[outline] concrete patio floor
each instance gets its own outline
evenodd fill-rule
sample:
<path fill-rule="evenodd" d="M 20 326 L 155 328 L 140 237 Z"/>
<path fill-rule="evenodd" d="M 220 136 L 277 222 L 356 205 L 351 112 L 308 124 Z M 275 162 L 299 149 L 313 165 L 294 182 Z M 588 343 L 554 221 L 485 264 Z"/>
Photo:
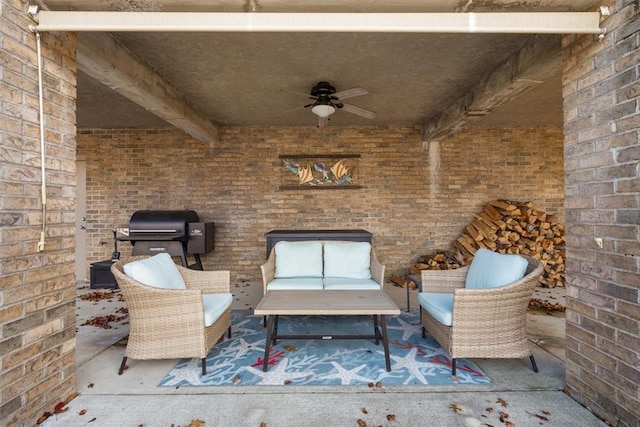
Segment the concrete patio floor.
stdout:
<path fill-rule="evenodd" d="M 42 426 L 189 426 L 193 420 L 202 420 L 205 426 L 358 426 L 360 420 L 367 426 L 462 426 L 507 425 L 508 420 L 516 426 L 606 426 L 603 422 L 564 393 L 564 313 L 531 310 L 528 316 L 528 327 L 532 349 L 540 372 L 534 373 L 527 359 L 472 359 L 492 380 L 490 385 L 400 386 L 376 388 L 350 386 L 296 386 L 156 387 L 178 360 L 140 361 L 128 359 L 129 369 L 120 377 L 117 372 L 124 350 L 122 339 L 128 335 L 127 319 L 111 322 L 113 329 L 104 329 L 82 323 L 97 316 L 120 315 L 117 309 L 126 305 L 117 298 L 117 291 L 112 298 L 83 300 L 80 296 L 112 291 L 89 289 L 88 284 L 79 284 L 77 304 L 77 397 L 70 402 L 66 412 L 51 416 Z M 234 295 L 234 310 L 246 310 L 255 307 L 262 294 L 261 284 L 245 282 L 231 284 Z M 564 288 L 548 289 L 538 288 L 533 298 L 564 304 Z M 387 283 L 385 289 L 401 308 L 406 309 L 406 290 Z M 417 292 L 412 290 L 410 307 L 417 308 Z"/>

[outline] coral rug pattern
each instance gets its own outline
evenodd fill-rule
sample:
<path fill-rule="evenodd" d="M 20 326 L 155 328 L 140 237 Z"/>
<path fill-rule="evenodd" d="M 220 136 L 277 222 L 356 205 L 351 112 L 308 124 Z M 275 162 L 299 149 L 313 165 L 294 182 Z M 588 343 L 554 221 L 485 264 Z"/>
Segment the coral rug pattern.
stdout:
<path fill-rule="evenodd" d="M 305 340 L 279 340 L 271 350 L 268 363 L 268 373 L 262 370 L 266 336 L 261 317 L 239 312 L 233 312 L 232 337 L 216 344 L 207 356 L 207 374 L 202 377 L 200 359 L 182 359 L 161 381 L 159 386 L 232 386 L 255 385 L 410 385 L 487 384 L 491 381 L 476 365 L 465 359 L 457 360 L 457 378 L 451 377 L 451 359 L 432 337 L 422 338 L 418 310 L 413 310 L 397 316 L 387 316 L 387 322 L 392 372 L 386 372 L 383 345 L 375 345 L 374 340 Z M 278 329 L 280 334 L 373 334 L 373 324 L 371 316 L 281 316 Z"/>

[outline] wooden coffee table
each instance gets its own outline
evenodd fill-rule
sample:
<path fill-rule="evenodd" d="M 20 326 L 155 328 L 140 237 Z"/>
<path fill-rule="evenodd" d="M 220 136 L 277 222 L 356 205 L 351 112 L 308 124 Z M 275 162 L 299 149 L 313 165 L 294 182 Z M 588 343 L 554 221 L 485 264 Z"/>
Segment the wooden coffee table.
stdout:
<path fill-rule="evenodd" d="M 321 339 L 325 340 L 340 339 L 375 339 L 376 346 L 382 340 L 385 356 L 386 370 L 391 371 L 385 315 L 400 315 L 400 310 L 385 291 L 379 290 L 277 290 L 267 292 L 254 310 L 257 315 L 267 316 L 267 333 L 263 366 L 264 373 L 268 370 L 268 361 L 271 344 L 276 344 L 278 339 Z M 295 316 L 300 315 L 371 315 L 373 319 L 373 334 L 351 335 L 283 335 L 278 334 L 278 318 L 281 315 Z"/>

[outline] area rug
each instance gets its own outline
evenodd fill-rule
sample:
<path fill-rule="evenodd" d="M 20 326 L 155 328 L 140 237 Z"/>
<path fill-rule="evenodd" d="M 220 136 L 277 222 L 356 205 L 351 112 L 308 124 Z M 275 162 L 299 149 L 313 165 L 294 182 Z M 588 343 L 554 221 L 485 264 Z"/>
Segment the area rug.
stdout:
<path fill-rule="evenodd" d="M 392 372 L 386 372 L 383 345 L 375 345 L 374 340 L 279 340 L 270 352 L 268 373 L 262 370 L 266 336 L 261 317 L 233 311 L 232 326 L 232 337 L 216 344 L 207 356 L 207 374 L 202 377 L 200 359 L 182 359 L 161 381 L 159 386 L 236 386 L 259 385 L 376 385 L 421 385 L 487 384 L 491 381 L 473 362 L 458 358 L 456 379 L 451 376 L 451 359 L 432 337 L 422 338 L 418 311 L 414 310 L 397 316 L 387 316 L 387 324 Z M 280 316 L 279 329 L 280 334 L 371 334 L 373 329 L 371 316 Z"/>

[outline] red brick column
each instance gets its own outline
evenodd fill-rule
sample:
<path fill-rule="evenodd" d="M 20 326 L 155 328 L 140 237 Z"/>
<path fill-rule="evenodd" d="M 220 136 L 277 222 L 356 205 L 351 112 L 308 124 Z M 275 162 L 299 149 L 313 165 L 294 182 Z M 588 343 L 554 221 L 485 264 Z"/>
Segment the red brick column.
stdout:
<path fill-rule="evenodd" d="M 46 242 L 44 251 L 38 252 L 42 218 L 37 57 L 35 35 L 27 29 L 33 23 L 25 13 L 26 3 L 19 0 L 1 0 L 0 11 L 0 182 L 0 424 L 4 426 L 31 425 L 46 411 L 53 411 L 54 406 L 75 391 L 75 280 L 74 276 L 75 184 L 75 35 L 42 34 L 45 128 L 46 135 L 47 215 Z"/>
<path fill-rule="evenodd" d="M 613 425 L 636 426 L 640 415 L 639 387 L 640 381 L 639 337 L 640 289 L 640 195 L 640 136 L 640 13 L 638 1 L 620 0 L 610 6 L 612 14 L 602 25 L 609 31 L 602 41 L 593 36 L 568 36 L 563 39 L 565 140 L 565 194 L 567 245 L 567 389 L 571 396 Z"/>

